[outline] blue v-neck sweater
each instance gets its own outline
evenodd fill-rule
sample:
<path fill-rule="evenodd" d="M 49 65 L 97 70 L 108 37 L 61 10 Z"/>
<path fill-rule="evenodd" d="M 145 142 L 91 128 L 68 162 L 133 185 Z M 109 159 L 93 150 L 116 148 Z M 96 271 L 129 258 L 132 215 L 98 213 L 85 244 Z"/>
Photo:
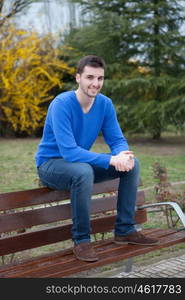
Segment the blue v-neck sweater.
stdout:
<path fill-rule="evenodd" d="M 128 150 L 128 144 L 121 130 L 117 120 L 115 109 L 112 103 L 111 99 L 102 94 L 97 95 L 91 108 L 88 113 L 84 113 L 77 99 L 74 91 L 69 91 L 60 94 L 50 103 L 44 126 L 43 135 L 36 154 L 36 164 L 38 168 L 43 163 L 51 158 L 63 158 L 69 162 L 84 162 L 107 169 L 109 166 L 111 155 L 115 155 L 124 150 Z M 95 141 L 100 132 L 102 132 L 104 138 L 110 149 L 111 154 L 97 153 L 90 151 L 90 149 Z"/>

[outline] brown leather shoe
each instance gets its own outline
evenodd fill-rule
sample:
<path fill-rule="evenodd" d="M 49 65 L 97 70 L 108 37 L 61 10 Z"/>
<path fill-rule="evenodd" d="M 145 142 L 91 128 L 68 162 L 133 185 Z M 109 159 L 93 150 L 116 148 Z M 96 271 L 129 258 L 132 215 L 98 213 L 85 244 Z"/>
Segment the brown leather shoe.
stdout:
<path fill-rule="evenodd" d="M 93 261 L 97 261 L 98 259 L 98 257 L 93 247 L 90 242 L 84 242 L 76 245 L 74 245 L 73 252 L 75 255 L 77 259 L 85 261 L 89 261 L 89 262 Z"/>
<path fill-rule="evenodd" d="M 135 244 L 139 245 L 150 246 L 157 245 L 159 243 L 157 239 L 150 238 L 144 235 L 137 231 L 132 233 L 125 236 L 115 236 L 114 242 L 117 244 Z"/>

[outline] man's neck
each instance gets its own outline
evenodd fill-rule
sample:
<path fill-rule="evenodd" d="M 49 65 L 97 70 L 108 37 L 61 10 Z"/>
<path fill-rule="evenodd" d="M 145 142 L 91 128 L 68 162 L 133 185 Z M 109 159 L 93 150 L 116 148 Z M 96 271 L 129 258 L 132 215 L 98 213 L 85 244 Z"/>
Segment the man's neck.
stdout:
<path fill-rule="evenodd" d="M 95 99 L 95 97 L 88 97 L 88 96 L 83 94 L 78 88 L 75 92 L 76 94 L 77 99 L 81 106 L 83 111 L 86 112 L 88 112 L 93 104 Z"/>

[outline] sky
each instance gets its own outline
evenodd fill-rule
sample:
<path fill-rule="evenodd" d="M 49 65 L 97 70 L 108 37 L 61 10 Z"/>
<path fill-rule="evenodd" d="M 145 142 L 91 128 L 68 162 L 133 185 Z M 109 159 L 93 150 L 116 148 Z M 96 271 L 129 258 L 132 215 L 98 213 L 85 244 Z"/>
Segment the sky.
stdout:
<path fill-rule="evenodd" d="M 70 14 L 69 8 L 68 5 L 65 0 L 61 1 L 62 0 L 52 0 L 52 2 L 45 3 L 35 3 L 31 5 L 29 9 L 27 9 L 25 13 L 17 17 L 16 20 L 19 26 L 28 29 L 33 29 L 37 31 L 41 34 L 47 33 L 50 31 L 53 33 L 59 32 L 61 33 L 68 28 L 69 28 Z M 78 8 L 77 11 L 76 16 L 77 22 L 78 20 Z"/>

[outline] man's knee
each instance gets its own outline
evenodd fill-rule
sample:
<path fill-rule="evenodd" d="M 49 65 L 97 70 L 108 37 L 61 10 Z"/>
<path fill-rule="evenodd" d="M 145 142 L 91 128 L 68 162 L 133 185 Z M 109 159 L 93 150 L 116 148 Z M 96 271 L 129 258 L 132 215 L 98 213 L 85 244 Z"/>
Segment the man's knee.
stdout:
<path fill-rule="evenodd" d="M 139 172 L 140 167 L 139 164 L 139 160 L 136 158 L 134 158 L 134 170 L 135 168 L 136 172 Z"/>
<path fill-rule="evenodd" d="M 94 174 L 93 169 L 90 164 L 86 163 L 78 163 L 78 165 L 76 169 L 75 168 L 74 176 L 77 180 L 77 178 L 80 179 L 84 179 L 82 180 L 93 182 L 94 180 Z"/>
<path fill-rule="evenodd" d="M 135 179 L 136 185 L 139 186 L 140 184 L 140 169 L 139 160 L 136 158 L 134 158 L 135 162 L 134 163 L 134 167 L 132 171 L 133 175 Z"/>

